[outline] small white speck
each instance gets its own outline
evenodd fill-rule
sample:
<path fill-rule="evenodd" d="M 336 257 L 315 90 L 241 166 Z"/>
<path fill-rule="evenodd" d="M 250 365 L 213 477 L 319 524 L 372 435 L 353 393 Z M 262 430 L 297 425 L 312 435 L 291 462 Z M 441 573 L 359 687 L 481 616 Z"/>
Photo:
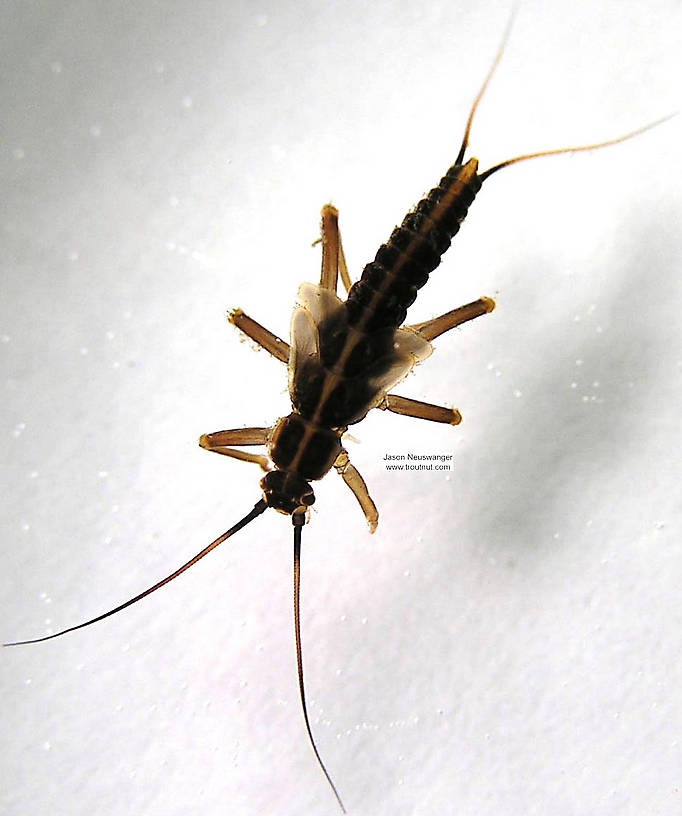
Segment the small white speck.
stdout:
<path fill-rule="evenodd" d="M 405 569 L 403 573 L 404 577 L 408 577 L 412 574 L 411 573 L 409 569 Z"/>
<path fill-rule="evenodd" d="M 586 395 L 583 395 L 581 399 L 582 403 L 586 403 L 590 401 L 590 397 Z"/>
<path fill-rule="evenodd" d="M 111 506 L 111 512 L 114 513 L 118 513 L 120 508 L 119 505 L 115 504 Z"/>
<path fill-rule="evenodd" d="M 78 260 L 79 260 L 79 255 L 78 251 L 72 250 L 70 251 L 69 251 L 67 256 L 68 260 L 74 262 Z"/>
<path fill-rule="evenodd" d="M 51 744 L 49 741 L 45 741 L 42 746 L 44 751 L 50 751 L 51 749 Z"/>
<path fill-rule="evenodd" d="M 107 340 L 111 340 L 114 339 L 115 335 L 116 334 L 112 331 L 107 331 L 105 334 L 105 336 Z"/>
<path fill-rule="evenodd" d="M 665 523 L 661 521 L 656 521 L 654 524 L 654 528 L 658 530 L 662 529 L 665 527 Z"/>
<path fill-rule="evenodd" d="M 115 360 L 112 364 L 112 368 L 115 369 L 121 368 L 119 367 L 121 366 L 120 362 L 116 361 Z"/>
<path fill-rule="evenodd" d="M 187 255 L 189 251 L 187 247 L 184 245 L 177 245 L 177 250 L 180 255 Z"/>
<path fill-rule="evenodd" d="M 514 397 L 519 398 L 522 396 L 522 392 L 520 390 L 516 389 L 514 389 L 512 393 L 513 393 Z"/>
<path fill-rule="evenodd" d="M 21 160 L 25 158 L 25 152 L 23 148 L 15 148 L 12 152 L 13 157 L 17 160 Z"/>
<path fill-rule="evenodd" d="M 584 361 L 583 360 L 579 358 L 580 359 L 576 359 L 575 364 L 577 367 L 582 366 Z"/>
<path fill-rule="evenodd" d="M 107 471 L 102 470 L 97 472 L 97 474 L 98 478 L 102 479 L 106 479 L 107 478 L 109 474 Z"/>
<path fill-rule="evenodd" d="M 560 534 L 559 532 L 555 532 L 553 535 L 553 539 L 556 540 L 557 540 L 560 538 Z"/>
<path fill-rule="evenodd" d="M 601 326 L 597 326 L 595 330 L 595 332 L 599 334 L 603 333 L 603 327 Z"/>
<path fill-rule="evenodd" d="M 30 526 L 31 525 L 26 522 L 22 522 L 20 526 L 20 528 L 22 532 L 26 532 L 30 530 Z"/>
<path fill-rule="evenodd" d="M 153 67 L 153 71 L 159 75 L 164 73 L 166 69 L 164 63 L 159 61 L 155 63 Z"/>
<path fill-rule="evenodd" d="M 339 619 L 341 622 L 345 622 L 347 618 L 348 617 L 344 614 L 340 615 Z"/>
<path fill-rule="evenodd" d="M 83 356 L 87 356 L 88 354 L 88 348 L 86 347 L 81 347 L 79 350 L 80 354 Z"/>
<path fill-rule="evenodd" d="M 597 388 L 600 386 L 600 382 L 596 380 L 592 383 L 593 388 L 594 387 Z"/>
<path fill-rule="evenodd" d="M 130 310 L 125 310 L 122 315 L 124 319 L 130 319 L 132 316 L 132 311 Z"/>
<path fill-rule="evenodd" d="M 596 309 L 596 305 L 595 304 L 591 304 L 588 308 L 588 314 L 592 314 Z"/>
<path fill-rule="evenodd" d="M 577 387 L 577 382 L 573 381 L 572 383 L 571 381 L 570 388 L 572 389 L 576 389 Z"/>
<path fill-rule="evenodd" d="M 190 109 L 193 105 L 193 101 L 191 96 L 187 95 L 182 98 L 181 102 L 182 106 L 186 109 Z"/>
<path fill-rule="evenodd" d="M 178 207 L 180 203 L 180 199 L 176 196 L 172 196 L 169 198 L 169 202 L 170 206 L 174 207 Z"/>
<path fill-rule="evenodd" d="M 38 478 L 39 474 L 39 472 L 37 471 L 32 471 L 28 474 L 28 478 L 33 479 L 34 479 Z"/>
<path fill-rule="evenodd" d="M 494 365 L 491 361 L 490 363 L 488 363 L 486 367 L 488 371 L 490 371 L 494 369 Z"/>
<path fill-rule="evenodd" d="M 260 27 L 264 27 L 268 22 L 268 16 L 262 13 L 255 16 L 255 22 L 256 26 Z"/>
<path fill-rule="evenodd" d="M 361 624 L 364 625 L 366 625 L 368 621 L 368 619 L 367 617 L 363 617 L 361 620 Z"/>
<path fill-rule="evenodd" d="M 5 343 L 9 343 L 11 339 L 10 335 L 5 334 L 1 334 L 3 335 L 0 335 L 0 342 Z"/>
<path fill-rule="evenodd" d="M 62 67 L 63 69 L 62 63 L 58 61 L 52 61 L 50 64 L 50 70 L 55 74 L 60 74 L 62 71 Z"/>
<path fill-rule="evenodd" d="M 96 138 L 100 136 L 101 136 L 102 131 L 101 126 L 97 124 L 92 124 L 89 129 L 90 135 Z"/>
<path fill-rule="evenodd" d="M 25 685 L 31 685 L 32 683 L 32 678 L 26 678 L 24 682 Z"/>
<path fill-rule="evenodd" d="M 25 423 L 21 422 L 23 423 L 18 423 L 13 430 L 13 437 L 15 438 L 19 438 L 26 427 Z"/>
<path fill-rule="evenodd" d="M 593 524 L 593 520 L 589 519 L 586 523 L 586 527 L 591 527 Z"/>
<path fill-rule="evenodd" d="M 581 322 L 581 318 L 580 315 L 575 315 L 573 319 L 575 323 L 579 323 Z"/>

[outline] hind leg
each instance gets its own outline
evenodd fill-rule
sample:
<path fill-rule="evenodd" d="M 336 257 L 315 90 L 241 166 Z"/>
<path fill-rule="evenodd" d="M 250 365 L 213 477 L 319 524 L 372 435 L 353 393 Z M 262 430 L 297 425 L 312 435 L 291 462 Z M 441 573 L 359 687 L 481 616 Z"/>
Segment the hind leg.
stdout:
<path fill-rule="evenodd" d="M 338 287 L 339 274 L 347 293 L 351 287 L 351 283 L 345 259 L 338 224 L 338 210 L 330 204 L 324 204 L 321 213 L 321 229 L 322 259 L 320 287 L 336 292 Z"/>
<path fill-rule="evenodd" d="M 493 311 L 495 304 L 491 298 L 483 297 L 475 301 L 450 311 L 433 319 L 417 324 L 410 325 L 404 327 L 416 332 L 422 337 L 429 341 L 466 322 Z"/>

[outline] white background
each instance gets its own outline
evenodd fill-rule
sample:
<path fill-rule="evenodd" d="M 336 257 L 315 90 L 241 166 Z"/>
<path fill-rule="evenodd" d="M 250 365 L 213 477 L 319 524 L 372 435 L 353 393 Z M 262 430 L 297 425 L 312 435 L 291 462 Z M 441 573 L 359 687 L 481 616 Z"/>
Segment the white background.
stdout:
<path fill-rule="evenodd" d="M 416 322 L 487 293 L 497 299 L 498 310 L 436 341 L 436 353 L 397 392 L 461 408 L 464 424 L 452 429 L 377 412 L 353 430 L 348 448 L 381 510 L 380 530 L 371 538 L 351 494 L 334 474 L 316 486 L 318 503 L 303 540 L 303 638 L 311 716 L 321 751 L 351 814 L 378 815 L 678 814 L 682 799 L 680 453 L 680 117 L 622 146 L 513 167 L 488 181 L 452 249 L 409 315 Z M 511 10 L 507 2 L 161 2 L 12 0 L 0 8 L 2 99 L 1 305 L 2 639 L 35 636 L 79 622 L 123 601 L 167 574 L 246 513 L 258 498 L 258 469 L 200 451 L 199 433 L 243 425 L 267 425 L 288 411 L 284 366 L 242 343 L 224 313 L 237 305 L 285 338 L 298 283 L 318 278 L 317 213 L 327 199 L 339 206 L 347 257 L 355 278 L 396 223 L 454 160 L 469 106 L 494 54 Z M 291 606 L 291 525 L 269 512 L 172 585 L 117 617 L 60 640 L 1 652 L 2 766 L 0 810 L 7 816 L 38 814 L 338 814 L 308 745 L 298 703 Z M 528 2 L 519 11 L 506 53 L 474 126 L 471 145 L 483 168 L 520 152 L 613 137 L 679 108 L 681 8 L 678 2 Z M 390 474 L 382 466 L 385 453 L 455 453 L 451 474 Z"/>

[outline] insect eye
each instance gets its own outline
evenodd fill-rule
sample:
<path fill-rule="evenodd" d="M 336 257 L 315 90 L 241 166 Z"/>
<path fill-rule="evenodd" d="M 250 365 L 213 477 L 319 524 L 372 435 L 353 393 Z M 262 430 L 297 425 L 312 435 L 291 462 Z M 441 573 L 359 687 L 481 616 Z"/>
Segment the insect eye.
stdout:
<path fill-rule="evenodd" d="M 311 490 L 309 493 L 305 493 L 301 498 L 302 505 L 308 506 L 312 505 L 315 501 L 314 493 Z"/>

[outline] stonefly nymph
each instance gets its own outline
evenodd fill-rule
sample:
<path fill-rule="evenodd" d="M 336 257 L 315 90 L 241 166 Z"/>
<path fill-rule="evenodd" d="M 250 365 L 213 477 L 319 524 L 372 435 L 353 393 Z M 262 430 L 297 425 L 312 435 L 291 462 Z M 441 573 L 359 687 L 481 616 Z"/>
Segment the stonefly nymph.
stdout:
<path fill-rule="evenodd" d="M 243 518 L 170 575 L 124 603 L 89 620 L 47 636 L 5 644 L 16 645 L 40 642 L 86 627 L 123 610 L 169 583 L 270 508 L 291 517 L 293 529 L 295 643 L 300 697 L 305 725 L 314 754 L 341 809 L 345 812 L 343 801 L 318 751 L 307 712 L 302 659 L 299 599 L 301 535 L 315 497 L 312 484 L 334 468 L 358 500 L 371 532 L 377 528 L 379 514 L 360 473 L 352 465 L 342 443 L 343 434 L 374 408 L 454 426 L 462 420 L 457 410 L 399 396 L 391 391 L 416 366 L 432 354 L 431 341 L 452 329 L 494 310 L 494 301 L 486 296 L 424 322 L 403 326 L 407 311 L 442 259 L 484 182 L 503 168 L 532 158 L 590 150 L 622 142 L 648 129 L 657 122 L 617 138 L 594 144 L 528 153 L 500 162 L 479 174 L 477 158 L 465 158 L 475 112 L 503 52 L 504 40 L 471 107 L 457 158 L 436 186 L 411 210 L 363 270 L 361 279 L 352 285 L 346 265 L 338 227 L 338 211 L 329 203 L 322 208 L 321 232 L 322 262 L 319 284 L 302 283 L 292 318 L 289 344 L 237 309 L 228 318 L 238 329 L 287 366 L 292 411 L 269 427 L 248 427 L 203 434 L 198 443 L 207 450 L 257 465 L 266 473 L 260 481 L 262 496 Z M 264 446 L 267 452 L 254 454 L 237 447 Z M 339 279 L 348 295 L 344 301 L 337 294 Z"/>

